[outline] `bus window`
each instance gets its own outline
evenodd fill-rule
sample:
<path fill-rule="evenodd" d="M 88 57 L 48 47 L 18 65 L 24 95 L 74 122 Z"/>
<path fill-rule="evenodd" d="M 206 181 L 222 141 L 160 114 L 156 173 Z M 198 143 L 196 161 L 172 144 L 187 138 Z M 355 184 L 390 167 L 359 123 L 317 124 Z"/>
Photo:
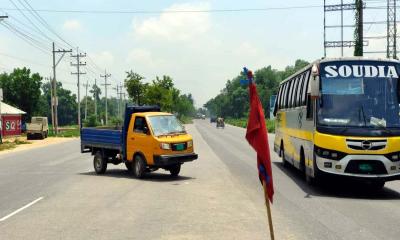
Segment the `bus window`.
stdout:
<path fill-rule="evenodd" d="M 286 81 L 285 86 L 282 99 L 283 100 L 282 104 L 283 102 L 283 107 L 284 109 L 287 108 L 288 91 L 289 89 L 288 90 L 289 86 L 289 82 L 287 82 Z"/>
<path fill-rule="evenodd" d="M 309 86 L 310 75 L 310 71 L 307 71 L 304 82 L 302 97 L 302 105 L 306 106 L 306 99 Z"/>
<path fill-rule="evenodd" d="M 282 84 L 279 88 L 278 94 L 277 98 L 276 103 L 277 108 L 280 109 L 281 107 L 281 99 L 283 88 Z"/>
<path fill-rule="evenodd" d="M 301 101 L 302 97 L 303 87 L 305 78 L 305 74 L 303 73 L 300 77 L 298 87 L 297 93 L 297 97 L 296 102 L 297 106 L 301 106 L 302 105 Z"/>
<path fill-rule="evenodd" d="M 294 80 L 292 80 L 294 79 L 290 80 L 289 90 L 288 101 L 287 107 L 290 108 L 292 107 L 292 100 L 294 84 Z"/>
<path fill-rule="evenodd" d="M 291 95 L 293 95 L 292 98 L 292 105 L 293 107 L 297 107 L 297 101 L 298 89 L 298 85 L 300 81 L 300 76 L 297 76 L 294 80 L 293 94 Z"/>

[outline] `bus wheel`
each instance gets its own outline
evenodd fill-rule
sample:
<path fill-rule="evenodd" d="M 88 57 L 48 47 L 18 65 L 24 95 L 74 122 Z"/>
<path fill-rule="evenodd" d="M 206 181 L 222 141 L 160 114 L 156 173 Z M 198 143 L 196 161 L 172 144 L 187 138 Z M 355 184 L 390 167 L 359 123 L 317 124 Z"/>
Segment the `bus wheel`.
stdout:
<path fill-rule="evenodd" d="M 283 165 L 285 168 L 289 167 L 289 164 L 285 159 L 284 149 L 282 145 L 280 149 L 280 154 L 282 161 Z"/>

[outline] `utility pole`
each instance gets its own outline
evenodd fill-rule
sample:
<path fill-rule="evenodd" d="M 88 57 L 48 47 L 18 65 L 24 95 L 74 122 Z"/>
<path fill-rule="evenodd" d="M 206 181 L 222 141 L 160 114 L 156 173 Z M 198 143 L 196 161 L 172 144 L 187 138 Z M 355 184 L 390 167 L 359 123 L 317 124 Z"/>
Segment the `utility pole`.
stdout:
<path fill-rule="evenodd" d="M 397 27 L 396 4 L 397 0 L 387 0 L 387 58 L 392 58 L 397 59 Z"/>
<path fill-rule="evenodd" d="M 73 49 L 68 50 L 62 49 L 55 50 L 55 44 L 53 41 L 52 45 L 52 49 L 53 65 L 52 69 L 53 69 L 52 89 L 51 104 L 52 112 L 54 117 L 54 121 L 52 122 L 55 135 L 59 134 L 58 133 L 58 113 L 57 109 L 58 105 L 57 93 L 56 74 L 56 68 L 66 53 L 71 53 Z M 56 63 L 56 53 L 60 53 L 62 54 L 60 58 L 59 58 Z"/>
<path fill-rule="evenodd" d="M 101 85 L 104 85 L 105 89 L 105 119 L 106 117 L 105 122 L 107 126 L 108 124 L 108 114 L 107 97 L 107 86 L 112 85 L 108 83 L 107 82 L 107 78 L 112 76 L 110 75 L 112 74 L 107 74 L 107 73 L 105 69 L 105 73 L 104 75 L 100 75 L 100 77 L 104 78 L 104 84 Z"/>
<path fill-rule="evenodd" d="M 86 121 L 87 117 L 87 100 L 88 96 L 87 98 L 88 87 L 89 85 L 87 80 L 86 84 L 84 84 L 85 88 L 86 88 L 85 101 L 85 116 L 84 118 Z"/>
<path fill-rule="evenodd" d="M 83 53 L 79 53 L 79 49 L 77 47 L 77 53 L 76 55 L 72 55 L 71 53 L 71 57 L 76 58 L 76 62 L 75 64 L 71 62 L 71 66 L 76 66 L 77 68 L 77 72 L 73 73 L 73 72 L 70 74 L 76 74 L 77 76 L 78 97 L 78 125 L 80 129 L 81 127 L 81 116 L 80 97 L 80 75 L 85 74 L 86 74 L 85 72 L 81 72 L 80 70 L 80 66 L 85 66 L 86 64 L 86 62 L 81 62 L 79 58 L 86 57 L 86 53 L 82 54 Z"/>
<path fill-rule="evenodd" d="M 119 93 L 119 85 L 117 84 L 116 88 L 112 88 L 115 90 L 116 90 L 117 94 L 117 108 L 118 106 L 117 112 L 118 116 L 117 114 L 118 118 L 120 115 L 120 108 Z"/>
<path fill-rule="evenodd" d="M 125 97 L 125 93 L 123 93 L 123 86 L 124 85 L 120 84 L 119 96 L 120 102 L 120 108 L 121 106 L 120 115 L 121 119 L 122 117 L 122 109 L 124 105 L 122 100 L 122 96 L 123 94 Z"/>
<path fill-rule="evenodd" d="M 3 16 L 0 16 L 0 22 L 3 20 L 8 18 L 9 17 L 5 15 L 1 15 Z"/>
<path fill-rule="evenodd" d="M 49 77 L 45 79 L 49 81 L 50 98 L 50 103 L 52 109 L 52 102 L 51 104 L 52 100 L 53 93 L 52 88 L 52 81 L 51 77 Z M 51 118 L 53 126 L 54 128 L 54 113 L 55 112 L 51 111 Z"/>
<path fill-rule="evenodd" d="M 96 120 L 97 122 L 97 100 L 98 96 L 97 87 L 97 79 L 95 79 L 95 85 L 94 83 L 95 89 L 94 87 L 95 91 L 95 94 L 94 99 L 95 97 L 94 102 L 95 112 Z"/>
<path fill-rule="evenodd" d="M 363 17 L 363 0 L 356 0 L 355 4 L 356 6 L 356 16 L 355 14 L 356 24 L 354 33 L 355 37 L 355 41 L 354 56 L 363 56 L 364 51 L 363 46 L 363 24 L 364 26 Z"/>

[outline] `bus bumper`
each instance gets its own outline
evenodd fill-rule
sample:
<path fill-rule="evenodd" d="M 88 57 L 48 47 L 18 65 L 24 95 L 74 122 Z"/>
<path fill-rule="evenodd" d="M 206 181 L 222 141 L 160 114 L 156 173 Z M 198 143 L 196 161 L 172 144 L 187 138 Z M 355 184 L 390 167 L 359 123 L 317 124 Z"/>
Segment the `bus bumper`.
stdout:
<path fill-rule="evenodd" d="M 371 180 L 381 180 L 385 181 L 400 180 L 400 161 L 396 162 L 391 161 L 383 155 L 348 155 L 342 159 L 338 161 L 315 156 L 316 160 L 316 165 L 319 170 L 324 173 L 343 176 L 360 179 Z"/>

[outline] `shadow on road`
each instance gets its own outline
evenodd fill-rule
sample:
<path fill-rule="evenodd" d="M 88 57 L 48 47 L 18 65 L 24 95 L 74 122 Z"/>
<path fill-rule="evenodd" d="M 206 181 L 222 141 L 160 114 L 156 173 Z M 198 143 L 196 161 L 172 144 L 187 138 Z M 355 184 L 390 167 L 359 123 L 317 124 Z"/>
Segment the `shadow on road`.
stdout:
<path fill-rule="evenodd" d="M 303 174 L 297 169 L 293 167 L 284 167 L 282 162 L 273 162 L 279 169 L 289 177 L 306 193 L 305 198 L 311 198 L 312 196 L 325 197 L 350 198 L 357 199 L 380 200 L 393 200 L 400 199 L 400 193 L 389 188 L 385 187 L 380 190 L 371 190 L 367 184 L 355 181 L 349 181 L 351 180 L 335 177 L 328 177 L 322 182 L 317 186 L 311 186 L 306 182 Z"/>
<path fill-rule="evenodd" d="M 147 173 L 143 179 L 135 179 L 135 178 L 129 171 L 121 169 L 108 169 L 105 174 L 99 175 L 97 174 L 93 171 L 89 172 L 79 173 L 81 175 L 85 175 L 98 177 L 102 177 L 123 178 L 128 178 L 134 180 L 142 181 L 161 182 L 167 182 L 184 181 L 196 179 L 191 177 L 185 176 L 172 177 L 169 173 Z"/>

